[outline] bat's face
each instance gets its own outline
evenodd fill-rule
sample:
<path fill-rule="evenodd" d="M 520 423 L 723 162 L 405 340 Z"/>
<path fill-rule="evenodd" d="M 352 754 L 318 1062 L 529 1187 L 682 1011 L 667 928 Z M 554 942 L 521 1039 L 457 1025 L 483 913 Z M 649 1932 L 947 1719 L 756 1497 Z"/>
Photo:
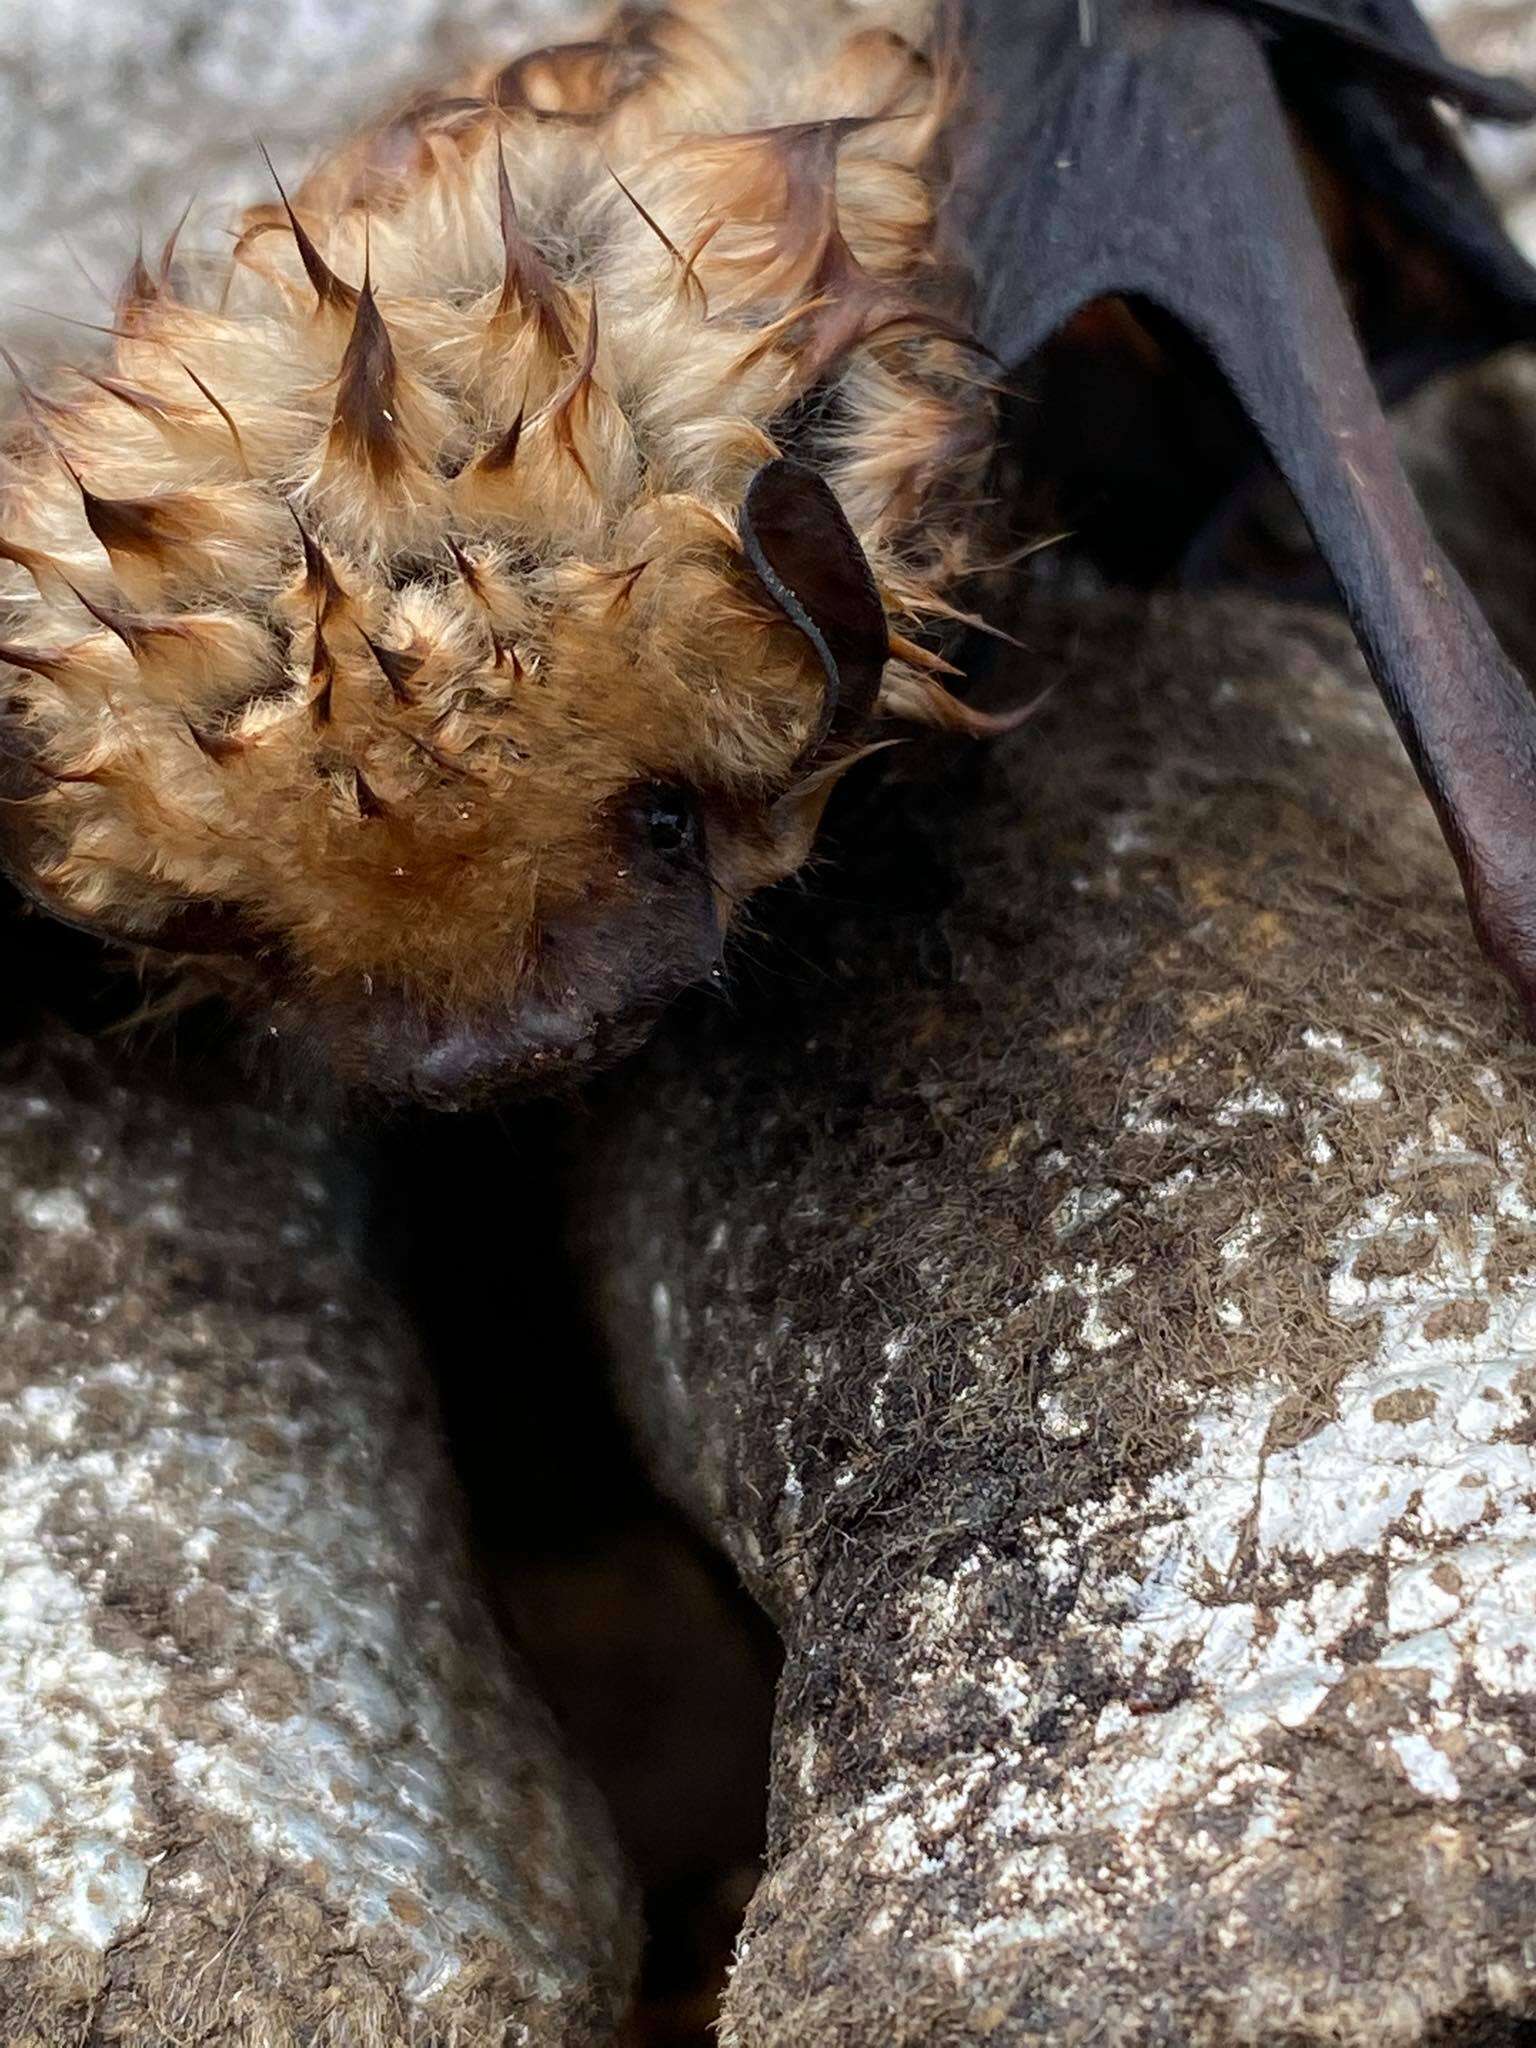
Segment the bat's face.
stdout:
<path fill-rule="evenodd" d="M 260 898 L 247 912 L 270 937 L 223 964 L 228 980 L 257 994 L 262 1029 L 355 1089 L 442 1106 L 577 1081 L 633 1048 L 670 997 L 720 972 L 725 940 L 746 897 L 802 863 L 842 748 L 812 768 L 807 757 L 823 699 L 823 672 L 792 632 L 749 630 L 723 579 L 685 578 L 705 605 L 681 662 L 664 592 L 629 622 L 550 622 L 544 659 L 525 662 L 515 697 L 450 755 L 451 721 L 437 729 L 434 759 L 374 745 L 362 777 L 314 796 L 314 764 L 297 764 L 285 793 L 293 826 L 280 851 L 251 814 L 248 872 L 230 885 Z M 740 637 L 739 662 L 706 662 L 700 625 L 712 614 Z"/>
<path fill-rule="evenodd" d="M 450 1108 L 492 1096 L 574 1082 L 636 1045 L 663 1003 L 682 988 L 716 973 L 734 904 L 713 882 L 707 865 L 711 839 L 709 802 L 682 783 L 632 783 L 566 843 L 564 858 L 590 875 L 590 886 L 541 917 L 528 915 L 527 848 L 508 859 L 509 900 L 499 920 L 486 907 L 454 903 L 449 892 L 421 914 L 438 925 L 436 944 L 429 931 L 415 961 L 398 945 L 394 969 L 316 978 L 270 971 L 265 1029 L 276 1038 L 290 1037 L 348 1084 L 385 1096 Z M 465 976 L 455 954 L 473 943 L 474 972 Z M 429 963 L 436 952 L 443 970 L 435 986 Z"/>
<path fill-rule="evenodd" d="M 266 1034 L 349 1087 L 443 1106 L 579 1077 L 631 1048 L 669 997 L 717 972 L 728 928 L 744 898 L 802 862 L 831 783 L 865 737 L 886 652 L 885 614 L 860 548 L 826 485 L 794 464 L 771 463 L 750 489 L 738 532 L 651 520 L 648 551 L 614 565 L 541 571 L 486 548 L 422 566 L 392 590 L 291 523 L 266 636 L 234 616 L 128 614 L 80 606 L 80 637 L 49 651 L 37 705 L 90 697 L 98 709 L 62 747 L 36 713 L 8 767 L 14 792 L 4 823 L 8 864 L 20 884 L 55 915 L 165 957 L 192 956 L 194 981 L 234 994 Z M 195 671 L 205 682 L 198 712 L 174 684 Z"/>
<path fill-rule="evenodd" d="M 261 1029 L 309 1065 L 317 1061 L 350 1088 L 445 1107 L 578 1081 L 638 1044 L 661 1007 L 682 989 L 718 973 L 727 932 L 749 886 L 794 863 L 802 847 L 779 847 L 769 806 L 705 788 L 679 771 L 651 777 L 636 763 L 637 774 L 552 800 L 546 786 L 535 817 L 519 813 L 514 783 L 496 800 L 456 790 L 448 819 L 381 833 L 381 857 L 394 865 L 361 876 L 338 848 L 335 868 L 316 878 L 327 891 L 327 915 L 356 905 L 355 966 L 336 968 L 337 943 L 316 931 L 306 960 L 292 938 L 264 948 L 257 963 L 228 962 L 231 977 L 255 989 Z"/>

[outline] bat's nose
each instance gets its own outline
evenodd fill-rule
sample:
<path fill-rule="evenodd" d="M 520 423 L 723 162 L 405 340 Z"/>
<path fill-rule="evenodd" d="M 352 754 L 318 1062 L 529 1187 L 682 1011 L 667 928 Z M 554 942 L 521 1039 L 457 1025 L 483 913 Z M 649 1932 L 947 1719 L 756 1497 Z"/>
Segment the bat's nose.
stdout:
<path fill-rule="evenodd" d="M 460 1108 L 508 1087 L 538 1086 L 563 1069 L 576 1069 L 596 1059 L 598 1021 L 584 1008 L 533 1004 L 522 1006 L 511 1025 L 464 1023 L 431 1040 L 411 1057 L 405 1078 L 406 1092 L 432 1108 Z"/>
<path fill-rule="evenodd" d="M 379 1098 L 416 1102 L 436 1110 L 469 1109 L 496 1099 L 578 1084 L 639 1046 L 671 996 L 716 971 L 723 938 L 710 901 L 708 878 L 701 873 L 696 886 L 674 892 L 662 907 L 668 916 L 646 919 L 627 901 L 605 921 L 592 919 L 566 929 L 546 927 L 542 957 L 534 975 L 508 975 L 506 993 L 465 1009 L 432 1003 L 428 992 L 377 977 L 321 1008 L 315 1020 L 324 1032 L 321 1048 L 337 1078 Z"/>

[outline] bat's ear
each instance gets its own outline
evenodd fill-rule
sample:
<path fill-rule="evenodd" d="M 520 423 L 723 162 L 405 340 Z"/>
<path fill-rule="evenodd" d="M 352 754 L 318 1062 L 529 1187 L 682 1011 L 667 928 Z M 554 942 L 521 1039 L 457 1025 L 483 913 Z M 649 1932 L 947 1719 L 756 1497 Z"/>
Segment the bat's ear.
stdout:
<path fill-rule="evenodd" d="M 830 736 L 856 732 L 873 712 L 890 646 L 884 606 L 864 552 L 831 488 L 815 471 L 790 459 L 777 459 L 758 470 L 747 489 L 739 517 L 739 533 L 749 563 L 773 601 L 811 643 L 827 675 L 823 715 L 806 748 L 806 758 L 816 753 Z"/>

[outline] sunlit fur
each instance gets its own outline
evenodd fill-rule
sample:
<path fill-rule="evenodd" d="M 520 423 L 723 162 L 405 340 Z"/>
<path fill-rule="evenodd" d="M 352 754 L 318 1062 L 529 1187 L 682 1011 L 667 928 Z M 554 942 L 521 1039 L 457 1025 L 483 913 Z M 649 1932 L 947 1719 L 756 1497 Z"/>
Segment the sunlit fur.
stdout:
<path fill-rule="evenodd" d="M 433 1017 L 515 1003 L 554 931 L 646 914 L 614 803 L 649 782 L 704 791 L 712 808 L 709 872 L 719 917 L 804 859 L 830 777 L 793 788 L 826 681 L 812 651 L 747 572 L 734 523 L 750 475 L 780 451 L 814 463 L 834 486 L 875 570 L 900 656 L 887 669 L 881 714 L 955 723 L 924 641 L 966 559 L 966 530 L 992 430 L 984 366 L 963 342 L 964 301 L 935 248 L 934 211 L 947 82 L 919 8 L 796 0 L 677 0 L 655 11 L 628 7 L 405 110 L 248 214 L 217 260 L 174 251 L 129 276 L 105 358 L 35 385 L 26 369 L 0 484 L 7 799 L 0 847 L 33 895 L 72 920 L 176 951 L 208 905 L 251 991 L 280 975 L 288 1004 L 351 1003 L 386 986 Z"/>

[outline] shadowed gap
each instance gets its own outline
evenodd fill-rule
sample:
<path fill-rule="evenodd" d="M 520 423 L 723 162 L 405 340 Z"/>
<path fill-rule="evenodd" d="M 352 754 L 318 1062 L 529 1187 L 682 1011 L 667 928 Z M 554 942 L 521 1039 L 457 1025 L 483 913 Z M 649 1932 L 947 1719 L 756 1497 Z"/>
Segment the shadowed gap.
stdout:
<path fill-rule="evenodd" d="M 412 1117 L 382 1135 L 378 1183 L 398 1261 L 391 1267 L 437 1380 L 448 1443 L 468 1499 L 473 1543 L 493 1609 L 605 1799 L 645 1895 L 648 1943 L 631 2041 L 638 2048 L 711 2048 L 726 1964 L 762 1858 L 772 1698 L 780 1659 L 776 1636 L 729 1569 L 653 1491 L 627 1440 L 564 1242 L 563 1155 L 580 1144 L 580 1112 L 538 1105 L 503 1116 Z"/>

